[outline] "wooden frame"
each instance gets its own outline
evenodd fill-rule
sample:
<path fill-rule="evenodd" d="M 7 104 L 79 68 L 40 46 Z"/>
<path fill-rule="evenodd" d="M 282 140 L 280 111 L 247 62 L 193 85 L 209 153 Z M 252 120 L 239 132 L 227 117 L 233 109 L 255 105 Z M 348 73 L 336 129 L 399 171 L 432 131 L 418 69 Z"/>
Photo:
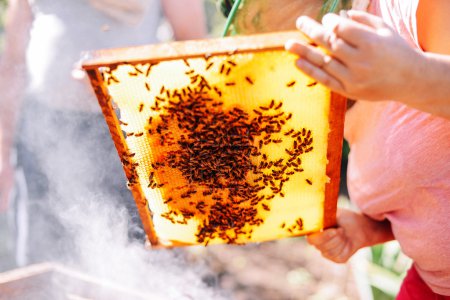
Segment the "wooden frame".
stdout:
<path fill-rule="evenodd" d="M 219 39 L 192 41 L 118 49 L 102 50 L 89 53 L 82 67 L 87 71 L 119 154 L 126 153 L 128 149 L 124 137 L 121 133 L 119 121 L 113 113 L 112 105 L 108 92 L 102 84 L 102 78 L 98 68 L 105 67 L 114 67 L 120 64 L 131 63 L 135 64 L 144 63 L 156 63 L 169 60 L 195 58 L 216 55 L 228 55 L 242 53 L 277 50 L 284 49 L 285 42 L 290 39 L 306 39 L 298 32 L 288 32 L 223 38 Z M 346 99 L 332 92 L 329 116 L 329 127 L 327 159 L 326 173 L 330 180 L 326 185 L 325 190 L 324 218 L 323 223 L 325 228 L 334 226 L 336 222 L 336 211 L 339 189 L 340 169 L 343 135 L 343 124 L 346 107 Z M 139 184 L 129 186 L 135 199 L 143 225 L 152 246 L 162 246 L 154 230 L 151 217 L 152 213 L 149 208 L 147 201 Z M 124 167 L 127 176 L 131 175 L 128 168 Z"/>
<path fill-rule="evenodd" d="M 129 299 L 132 300 L 157 299 L 163 299 L 156 294 L 140 293 L 127 288 L 121 287 L 115 284 L 101 280 L 54 263 L 41 263 L 0 273 L 0 299 L 18 300 L 25 299 L 86 299 L 109 300 Z"/>

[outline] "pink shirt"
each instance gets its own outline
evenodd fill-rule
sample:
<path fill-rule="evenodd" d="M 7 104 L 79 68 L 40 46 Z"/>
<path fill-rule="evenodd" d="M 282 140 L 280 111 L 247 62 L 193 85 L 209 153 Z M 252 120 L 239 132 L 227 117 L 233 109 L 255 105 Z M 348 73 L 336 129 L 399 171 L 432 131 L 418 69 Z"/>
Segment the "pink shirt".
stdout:
<path fill-rule="evenodd" d="M 393 231 L 405 254 L 412 258 L 420 275 L 435 293 L 450 296 L 450 121 L 408 107 L 396 102 L 387 101 L 375 103 L 359 102 L 350 109 L 346 117 L 345 136 L 351 147 L 348 171 L 348 184 L 351 198 L 366 215 L 378 220 L 388 219 L 391 223 Z M 418 0 L 373 0 L 371 6 L 371 12 L 381 17 L 414 47 L 419 48 L 417 36 L 416 15 Z"/>

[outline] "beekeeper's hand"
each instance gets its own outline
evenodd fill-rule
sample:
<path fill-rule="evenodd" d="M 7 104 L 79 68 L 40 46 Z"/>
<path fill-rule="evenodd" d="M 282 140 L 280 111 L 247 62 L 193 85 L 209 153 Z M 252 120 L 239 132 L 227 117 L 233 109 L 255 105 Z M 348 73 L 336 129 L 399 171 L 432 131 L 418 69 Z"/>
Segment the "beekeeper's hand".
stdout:
<path fill-rule="evenodd" d="M 348 97 L 357 99 L 374 100 L 401 99 L 406 90 L 410 91 L 415 82 L 411 78 L 411 73 L 415 67 L 413 63 L 420 60 L 420 54 L 407 44 L 403 38 L 384 23 L 380 18 L 366 13 L 349 11 L 350 20 L 332 13 L 325 15 L 321 24 L 310 18 L 301 16 L 297 21 L 297 28 L 309 37 L 313 42 L 327 51 L 328 55 L 316 47 L 302 41 L 291 41 L 285 46 L 288 50 L 300 56 L 297 65 L 299 69 L 335 91 Z"/>
<path fill-rule="evenodd" d="M 308 17 L 301 16 L 297 21 L 297 28 L 310 38 L 312 43 L 296 40 L 286 42 L 286 50 L 300 56 L 296 66 L 302 71 L 333 90 L 351 99 L 378 101 L 393 100 L 430 113 L 450 119 L 450 75 L 450 54 L 450 49 L 443 38 L 440 43 L 430 38 L 428 51 L 437 53 L 423 52 L 407 43 L 401 36 L 386 24 L 379 17 L 360 11 L 348 11 L 348 18 L 332 14 L 325 15 L 321 24 Z M 450 2 L 446 1 L 441 10 L 448 13 L 442 16 L 438 10 L 433 18 L 443 19 L 441 24 L 448 24 L 446 29 L 433 29 L 434 22 L 420 22 L 423 18 L 417 21 L 424 26 L 417 28 L 423 31 L 425 26 L 447 37 L 450 33 L 450 20 L 447 15 L 450 11 Z"/>
<path fill-rule="evenodd" d="M 355 252 L 364 247 L 373 245 L 394 239 L 389 221 L 380 222 L 373 220 L 362 214 L 348 210 L 339 208 L 337 214 L 337 228 L 333 228 L 327 229 L 321 232 L 308 235 L 307 241 L 321 252 L 322 256 L 337 263 L 345 263 Z"/>

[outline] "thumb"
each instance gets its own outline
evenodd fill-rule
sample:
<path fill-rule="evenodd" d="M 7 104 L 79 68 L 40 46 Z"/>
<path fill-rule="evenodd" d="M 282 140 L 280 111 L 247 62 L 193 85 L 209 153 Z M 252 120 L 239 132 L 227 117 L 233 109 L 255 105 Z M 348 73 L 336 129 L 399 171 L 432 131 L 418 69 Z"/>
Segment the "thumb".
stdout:
<path fill-rule="evenodd" d="M 307 242 L 311 245 L 315 246 L 319 246 L 326 243 L 331 239 L 335 237 L 339 234 L 342 233 L 335 228 L 329 228 L 331 229 L 326 229 L 323 231 L 310 234 L 307 237 Z"/>
<path fill-rule="evenodd" d="M 376 16 L 366 12 L 362 11 L 355 10 L 351 10 L 347 12 L 348 17 L 352 20 L 359 23 L 370 27 L 376 29 L 384 28 L 385 24 L 382 19 Z"/>

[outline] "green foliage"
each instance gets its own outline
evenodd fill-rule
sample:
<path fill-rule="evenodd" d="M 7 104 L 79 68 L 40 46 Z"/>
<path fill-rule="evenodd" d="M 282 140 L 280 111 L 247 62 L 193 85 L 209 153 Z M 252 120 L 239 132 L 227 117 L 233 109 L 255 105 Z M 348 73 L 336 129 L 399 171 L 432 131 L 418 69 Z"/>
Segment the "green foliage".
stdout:
<path fill-rule="evenodd" d="M 217 6 L 218 10 L 227 18 L 226 24 L 223 32 L 223 36 L 226 36 L 229 32 L 229 30 L 233 22 L 235 15 L 241 4 L 245 5 L 245 1 L 239 0 L 217 0 Z M 351 0 L 324 0 L 321 10 L 319 18 L 320 18 L 325 14 L 331 12 L 337 12 L 342 9 L 347 9 L 351 7 Z"/>
<path fill-rule="evenodd" d="M 3 42 L 4 24 L 4 20 L 6 11 L 7 1 L 5 0 L 0 0 L 0 54 L 1 54 L 3 47 Z"/>
<path fill-rule="evenodd" d="M 393 300 L 396 298 L 393 296 L 388 295 L 381 290 L 377 288 L 372 286 L 372 291 L 373 299 L 376 300 Z"/>
<path fill-rule="evenodd" d="M 337 12 L 341 9 L 349 9 L 351 6 L 351 0 L 323 0 L 323 4 L 321 12 L 321 15 L 325 14 L 329 12 Z M 221 13 L 226 17 L 228 17 L 231 11 L 233 6 L 237 0 L 218 0 L 217 2 L 217 6 Z"/>
<path fill-rule="evenodd" d="M 4 24 L 4 20 L 7 4 L 6 0 L 0 0 L 0 33 L 3 29 Z"/>
<path fill-rule="evenodd" d="M 227 15 L 227 18 L 225 26 L 223 32 L 222 36 L 226 36 L 228 34 L 230 27 L 233 22 L 238 9 L 241 4 L 241 0 L 235 0 L 237 1 L 231 0 L 227 1 L 222 1 L 222 3 L 226 6 L 230 5 L 232 2 L 232 6 L 231 9 Z M 224 9 L 226 9 L 226 7 L 222 6 L 220 6 Z"/>
<path fill-rule="evenodd" d="M 233 0 L 220 0 L 222 1 L 218 1 L 218 8 L 222 14 L 226 17 L 228 17 L 233 5 L 235 1 Z"/>
<path fill-rule="evenodd" d="M 320 19 L 327 13 L 337 13 L 341 10 L 346 9 L 350 9 L 352 4 L 352 0 L 324 0 L 324 3 L 321 10 L 319 18 Z"/>
<path fill-rule="evenodd" d="M 340 0 L 325 0 L 324 2 L 324 6 L 323 4 L 321 12 L 323 14 L 325 14 L 329 12 L 336 12 L 339 4 Z"/>
<path fill-rule="evenodd" d="M 399 290 L 402 281 L 408 268 L 410 267 L 411 263 L 410 259 L 403 254 L 397 242 L 391 242 L 380 245 L 377 245 L 371 248 L 371 259 L 368 266 L 368 278 L 372 289 L 374 300 L 389 300 L 394 299 Z"/>

